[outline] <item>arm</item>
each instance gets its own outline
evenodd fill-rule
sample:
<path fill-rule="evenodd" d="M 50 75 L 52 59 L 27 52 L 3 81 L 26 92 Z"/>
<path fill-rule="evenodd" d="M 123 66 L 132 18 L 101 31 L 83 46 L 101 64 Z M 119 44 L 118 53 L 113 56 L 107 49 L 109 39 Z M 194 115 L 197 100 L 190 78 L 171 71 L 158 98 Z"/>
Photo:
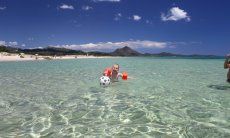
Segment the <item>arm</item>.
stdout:
<path fill-rule="evenodd" d="M 118 77 L 121 77 L 122 79 L 123 74 L 122 73 L 118 73 Z"/>

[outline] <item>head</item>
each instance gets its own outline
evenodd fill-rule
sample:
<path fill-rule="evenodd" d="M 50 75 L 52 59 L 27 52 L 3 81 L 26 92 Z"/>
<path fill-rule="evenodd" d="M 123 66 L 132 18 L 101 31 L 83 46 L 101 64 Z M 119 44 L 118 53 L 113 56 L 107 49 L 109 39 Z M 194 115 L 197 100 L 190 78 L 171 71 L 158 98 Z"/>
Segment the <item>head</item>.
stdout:
<path fill-rule="evenodd" d="M 119 65 L 118 64 L 114 64 L 112 68 L 112 71 L 115 72 L 119 72 Z"/>

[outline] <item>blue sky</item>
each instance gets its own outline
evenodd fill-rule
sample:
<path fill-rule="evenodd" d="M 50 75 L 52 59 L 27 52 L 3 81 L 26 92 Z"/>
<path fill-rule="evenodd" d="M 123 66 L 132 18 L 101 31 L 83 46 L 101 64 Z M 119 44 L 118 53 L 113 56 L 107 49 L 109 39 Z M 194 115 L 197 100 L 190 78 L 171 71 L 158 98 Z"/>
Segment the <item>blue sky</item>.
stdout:
<path fill-rule="evenodd" d="M 110 51 L 127 45 L 142 52 L 147 52 L 156 53 L 165 51 L 169 52 L 187 54 L 209 54 L 224 55 L 230 52 L 230 15 L 229 0 L 211 0 L 207 1 L 193 0 L 0 0 L 0 44 L 25 48 L 30 48 L 54 46 L 85 50 L 88 51 L 93 50 L 106 51 Z"/>

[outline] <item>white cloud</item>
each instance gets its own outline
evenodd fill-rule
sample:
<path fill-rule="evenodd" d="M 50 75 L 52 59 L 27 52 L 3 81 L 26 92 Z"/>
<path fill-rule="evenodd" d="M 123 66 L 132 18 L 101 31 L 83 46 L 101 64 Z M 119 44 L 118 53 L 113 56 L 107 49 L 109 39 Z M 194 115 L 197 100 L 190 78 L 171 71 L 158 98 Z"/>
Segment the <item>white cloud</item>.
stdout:
<path fill-rule="evenodd" d="M 63 4 L 59 7 L 62 9 L 74 10 L 73 9 L 75 8 L 71 5 Z"/>
<path fill-rule="evenodd" d="M 161 20 L 164 21 L 176 21 L 184 19 L 187 21 L 190 21 L 191 20 L 186 11 L 183 10 L 178 7 L 172 7 L 166 16 L 163 12 L 161 15 Z"/>
<path fill-rule="evenodd" d="M 93 8 L 87 5 L 88 6 L 82 6 L 82 10 L 88 11 L 89 10 L 93 9 Z"/>
<path fill-rule="evenodd" d="M 26 45 L 27 44 L 22 44 L 21 47 L 25 47 Z"/>
<path fill-rule="evenodd" d="M 92 0 L 95 2 L 120 2 L 122 0 Z"/>
<path fill-rule="evenodd" d="M 34 47 L 32 48 L 27 48 L 30 49 L 44 49 L 46 47 Z"/>
<path fill-rule="evenodd" d="M 115 21 L 117 21 L 121 19 L 122 15 L 121 13 L 117 13 L 114 18 Z"/>
<path fill-rule="evenodd" d="M 63 45 L 57 45 L 54 47 L 63 47 L 71 49 L 81 50 L 88 51 L 112 51 L 118 48 L 121 48 L 125 46 L 129 46 L 129 47 L 134 49 L 147 48 L 155 48 L 160 49 L 165 48 L 169 45 L 168 44 L 167 42 L 161 42 L 145 40 L 141 41 L 142 40 L 128 40 L 130 41 L 116 42 L 103 42 L 95 43 L 81 44 Z"/>
<path fill-rule="evenodd" d="M 138 21 L 142 19 L 142 17 L 138 15 L 133 15 L 133 20 Z"/>
<path fill-rule="evenodd" d="M 5 10 L 7 8 L 5 7 L 0 7 L 0 10 Z"/>
<path fill-rule="evenodd" d="M 9 46 L 13 46 L 11 47 L 18 46 L 18 42 L 14 41 L 10 42 L 2 41 L 0 41 L 0 45 Z"/>
<path fill-rule="evenodd" d="M 17 46 L 19 44 L 15 41 L 11 42 L 8 42 L 8 45 L 11 46 Z"/>
<path fill-rule="evenodd" d="M 5 46 L 6 44 L 6 42 L 5 41 L 1 41 L 0 39 L 0 45 L 1 45 Z"/>
<path fill-rule="evenodd" d="M 89 10 L 93 9 L 93 8 L 87 5 L 88 6 L 82 6 L 82 10 L 88 11 Z"/>

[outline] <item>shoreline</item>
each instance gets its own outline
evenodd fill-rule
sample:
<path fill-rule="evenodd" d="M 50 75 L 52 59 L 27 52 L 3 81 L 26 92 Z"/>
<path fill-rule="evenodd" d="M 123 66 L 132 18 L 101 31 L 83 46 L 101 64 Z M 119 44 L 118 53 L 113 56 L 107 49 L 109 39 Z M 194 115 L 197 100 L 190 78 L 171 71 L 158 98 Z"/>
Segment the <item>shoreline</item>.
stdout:
<path fill-rule="evenodd" d="M 11 54 L 6 55 L 0 54 L 0 62 L 17 61 L 32 61 L 49 60 L 56 60 L 73 59 L 82 59 L 99 58 L 115 58 L 111 56 L 94 56 L 78 55 L 73 55 L 57 56 L 43 56 L 29 55 L 25 55 Z"/>

